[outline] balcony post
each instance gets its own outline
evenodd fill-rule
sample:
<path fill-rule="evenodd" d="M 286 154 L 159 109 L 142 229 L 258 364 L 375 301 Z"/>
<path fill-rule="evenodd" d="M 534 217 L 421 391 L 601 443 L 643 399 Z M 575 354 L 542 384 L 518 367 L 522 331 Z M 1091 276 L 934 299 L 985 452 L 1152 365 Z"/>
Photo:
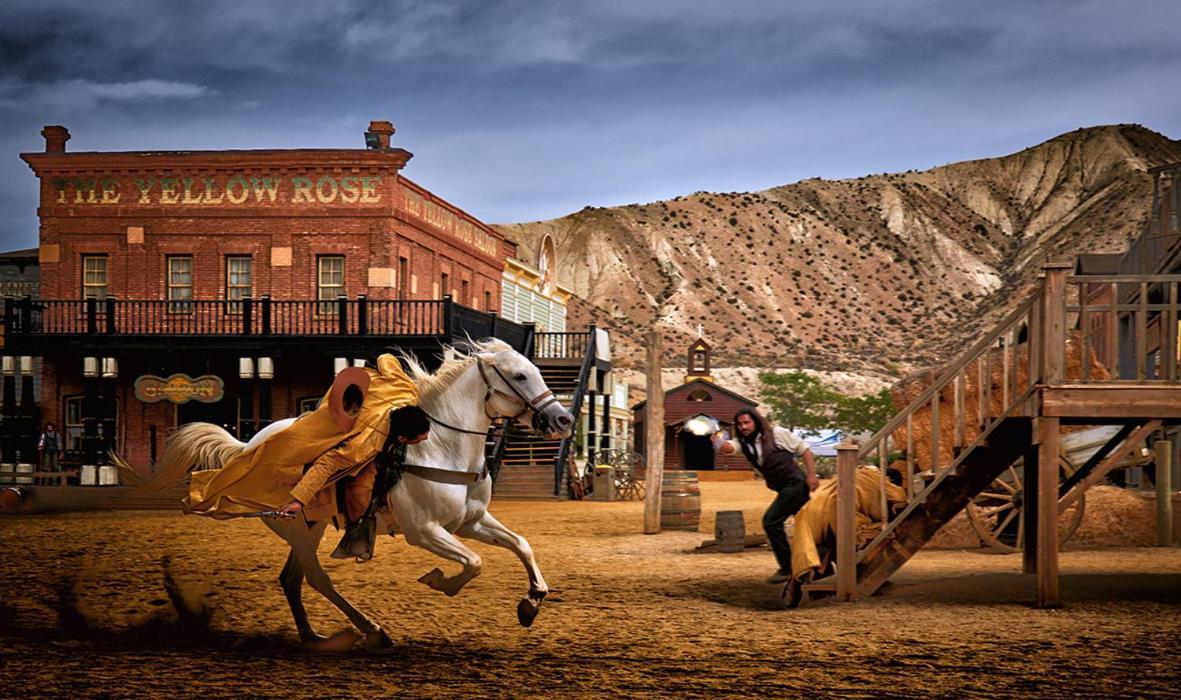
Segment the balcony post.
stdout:
<path fill-rule="evenodd" d="M 116 303 L 116 298 L 113 296 L 107 296 L 105 300 L 105 304 L 106 324 L 105 333 L 109 335 L 114 335 L 117 331 L 117 326 L 115 317 Z"/>
<path fill-rule="evenodd" d="M 365 337 L 368 333 L 368 312 L 367 295 L 358 295 L 357 304 L 357 334 Z"/>
<path fill-rule="evenodd" d="M 348 335 L 348 301 L 347 297 L 343 295 L 338 295 L 337 301 L 338 335 Z"/>
<path fill-rule="evenodd" d="M 97 334 L 97 299 L 93 296 L 87 296 L 85 304 L 85 310 L 87 322 L 87 335 L 93 335 Z"/>
<path fill-rule="evenodd" d="M 452 329 L 453 301 L 451 295 L 443 295 L 442 302 L 443 302 L 441 311 L 442 315 L 442 335 L 449 341 L 452 336 Z"/>
<path fill-rule="evenodd" d="M 16 299 L 7 296 L 4 300 L 5 311 L 4 314 L 5 319 L 4 324 L 5 332 L 11 335 L 16 331 L 15 322 L 16 315 L 15 310 Z M 24 328 L 20 330 L 24 333 Z"/>
<path fill-rule="evenodd" d="M 31 295 L 26 295 L 23 300 L 21 312 L 22 312 L 21 325 L 23 332 L 28 333 L 32 332 L 32 316 L 33 300 Z"/>
<path fill-rule="evenodd" d="M 271 299 L 269 295 L 263 295 L 261 299 L 261 320 L 262 324 L 261 335 L 271 335 Z"/>
<path fill-rule="evenodd" d="M 253 299 L 249 296 L 242 298 L 242 335 L 252 335 Z"/>

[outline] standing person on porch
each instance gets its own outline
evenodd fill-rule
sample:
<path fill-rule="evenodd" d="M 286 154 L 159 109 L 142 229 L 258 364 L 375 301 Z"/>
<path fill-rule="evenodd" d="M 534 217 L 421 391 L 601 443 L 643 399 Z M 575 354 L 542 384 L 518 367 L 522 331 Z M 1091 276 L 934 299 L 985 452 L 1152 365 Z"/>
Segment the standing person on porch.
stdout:
<path fill-rule="evenodd" d="M 43 472 L 54 472 L 59 471 L 59 462 L 62 445 L 62 440 L 60 434 L 56 432 L 54 423 L 47 423 L 38 440 L 38 449 L 40 453 L 40 467 Z"/>
<path fill-rule="evenodd" d="M 772 584 L 786 582 L 792 577 L 791 549 L 786 535 L 785 522 L 803 507 L 819 484 L 815 471 L 814 458 L 806 442 L 789 430 L 772 424 L 754 409 L 742 409 L 733 417 L 737 438 L 727 440 L 722 432 L 715 433 L 712 439 L 716 449 L 728 455 L 740 450 L 769 488 L 777 494 L 763 517 L 763 527 L 778 564 L 778 571 L 767 580 Z M 797 456 L 803 460 L 806 470 L 806 476 L 796 463 Z"/>

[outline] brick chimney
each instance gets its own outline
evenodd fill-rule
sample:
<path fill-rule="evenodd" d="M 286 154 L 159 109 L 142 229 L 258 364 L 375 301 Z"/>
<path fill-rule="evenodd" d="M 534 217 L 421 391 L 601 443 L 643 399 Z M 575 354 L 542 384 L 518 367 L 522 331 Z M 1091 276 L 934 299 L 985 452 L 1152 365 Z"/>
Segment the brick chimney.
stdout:
<path fill-rule="evenodd" d="M 68 131 L 64 126 L 56 125 L 46 125 L 40 134 L 45 138 L 46 144 L 45 153 L 64 153 L 66 150 L 65 143 L 70 139 L 70 135 Z"/>
<path fill-rule="evenodd" d="M 395 129 L 391 122 L 387 121 L 370 121 L 368 132 L 365 132 L 365 139 L 366 147 L 372 149 L 389 149 L 391 142 L 391 136 L 395 133 Z"/>

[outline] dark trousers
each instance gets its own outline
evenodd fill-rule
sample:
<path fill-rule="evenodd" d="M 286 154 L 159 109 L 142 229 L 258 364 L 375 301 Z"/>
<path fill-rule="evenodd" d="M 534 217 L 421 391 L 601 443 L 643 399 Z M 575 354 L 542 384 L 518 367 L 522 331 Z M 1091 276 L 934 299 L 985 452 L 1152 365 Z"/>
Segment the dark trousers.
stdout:
<path fill-rule="evenodd" d="M 763 527 L 780 569 L 787 572 L 791 572 L 791 549 L 786 535 L 785 524 L 786 520 L 798 512 L 809 499 L 809 489 L 802 475 L 779 491 L 763 517 Z"/>

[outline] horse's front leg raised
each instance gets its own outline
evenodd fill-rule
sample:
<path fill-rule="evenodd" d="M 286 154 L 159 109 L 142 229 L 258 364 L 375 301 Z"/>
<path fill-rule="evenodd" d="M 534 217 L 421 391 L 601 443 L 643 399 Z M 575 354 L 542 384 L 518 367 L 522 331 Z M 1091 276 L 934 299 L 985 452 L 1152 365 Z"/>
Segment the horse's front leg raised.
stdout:
<path fill-rule="evenodd" d="M 429 523 L 421 526 L 409 527 L 405 530 L 406 542 L 427 550 L 441 557 L 460 563 L 464 567 L 461 572 L 448 578 L 439 567 L 434 569 L 417 580 L 449 596 L 455 596 L 471 580 L 480 574 L 482 567 L 482 560 L 480 556 L 465 546 L 444 528 L 436 523 Z"/>
<path fill-rule="evenodd" d="M 520 624 L 525 627 L 529 627 L 538 613 L 542 602 L 548 592 L 548 587 L 537 565 L 530 545 L 524 538 L 511 531 L 490 514 L 486 512 L 479 521 L 463 526 L 457 534 L 508 549 L 515 552 L 526 568 L 530 583 L 529 594 L 519 602 L 517 611 Z"/>
<path fill-rule="evenodd" d="M 293 520 L 264 519 L 265 523 L 291 546 L 291 553 L 296 559 L 310 586 L 321 594 L 346 615 L 349 620 L 366 635 L 366 645 L 376 648 L 392 646 L 392 642 L 383 629 L 358 610 L 339 593 L 322 567 L 317 556 L 317 545 L 326 525 L 326 521 L 309 526 L 301 516 Z M 293 614 L 297 615 L 298 625 L 298 615 L 293 605 Z"/>

